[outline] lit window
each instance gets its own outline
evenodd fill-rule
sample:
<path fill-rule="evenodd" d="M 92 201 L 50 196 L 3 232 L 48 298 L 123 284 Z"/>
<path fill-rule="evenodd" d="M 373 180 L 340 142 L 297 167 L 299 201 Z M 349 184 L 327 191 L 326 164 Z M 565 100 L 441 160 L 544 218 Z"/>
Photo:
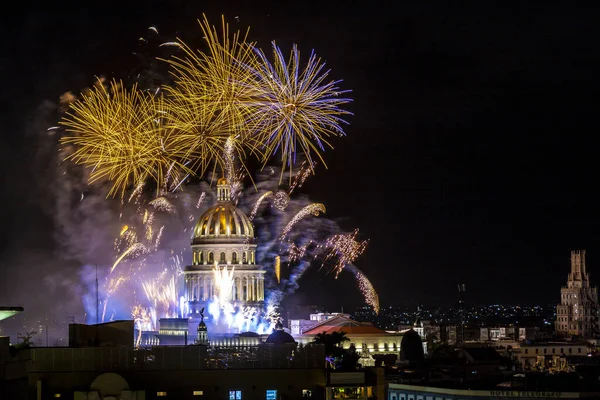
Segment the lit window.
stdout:
<path fill-rule="evenodd" d="M 160 391 L 162 392 L 157 392 L 157 397 L 165 397 L 167 396 L 167 392 L 164 392 Z"/>
<path fill-rule="evenodd" d="M 203 391 L 199 390 L 195 390 L 197 391 L 193 391 L 193 396 L 201 396 L 203 395 Z"/>
<path fill-rule="evenodd" d="M 61 398 L 61 394 L 60 393 L 56 393 L 55 395 L 54 393 L 54 398 Z"/>
<path fill-rule="evenodd" d="M 302 392 L 302 396 L 304 399 L 311 398 L 312 398 L 312 391 L 309 389 L 303 389 Z"/>
<path fill-rule="evenodd" d="M 230 390 L 229 393 L 229 400 L 241 400 L 242 398 L 242 392 L 239 390 Z"/>
<path fill-rule="evenodd" d="M 277 390 L 266 390 L 266 400 L 276 400 L 277 398 Z"/>

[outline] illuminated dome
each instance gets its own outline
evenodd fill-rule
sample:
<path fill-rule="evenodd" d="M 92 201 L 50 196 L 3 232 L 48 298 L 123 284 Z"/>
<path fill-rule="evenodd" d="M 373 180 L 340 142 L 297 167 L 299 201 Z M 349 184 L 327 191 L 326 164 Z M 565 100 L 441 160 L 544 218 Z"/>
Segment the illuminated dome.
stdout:
<path fill-rule="evenodd" d="M 250 220 L 243 211 L 235 207 L 231 201 L 230 186 L 225 178 L 219 178 L 217 185 L 217 203 L 201 215 L 197 222 L 193 232 L 193 242 L 206 239 L 254 239 L 254 234 L 253 226 Z"/>

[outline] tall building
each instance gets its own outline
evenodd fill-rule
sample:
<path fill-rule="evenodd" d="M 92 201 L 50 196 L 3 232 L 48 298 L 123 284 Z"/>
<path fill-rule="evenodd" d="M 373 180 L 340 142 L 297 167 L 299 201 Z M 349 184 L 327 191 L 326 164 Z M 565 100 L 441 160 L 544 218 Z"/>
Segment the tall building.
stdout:
<path fill-rule="evenodd" d="M 561 288 L 561 302 L 557 307 L 557 318 L 555 324 L 555 328 L 558 335 L 569 336 L 575 335 L 585 337 L 595 337 L 598 333 L 598 313 L 599 309 L 597 287 L 591 287 L 590 282 L 589 275 L 586 270 L 585 250 L 573 250 L 571 253 L 571 271 L 568 276 L 567 286 Z"/>
<path fill-rule="evenodd" d="M 185 290 L 184 299 L 187 304 L 190 316 L 198 317 L 211 300 L 217 298 L 228 301 L 240 308 L 250 306 L 262 310 L 264 305 L 264 278 L 265 270 L 254 262 L 256 248 L 253 225 L 247 215 L 233 204 L 231 197 L 231 186 L 224 177 L 217 181 L 217 203 L 201 215 L 194 229 L 191 246 L 193 255 L 192 265 L 185 268 L 184 273 Z"/>

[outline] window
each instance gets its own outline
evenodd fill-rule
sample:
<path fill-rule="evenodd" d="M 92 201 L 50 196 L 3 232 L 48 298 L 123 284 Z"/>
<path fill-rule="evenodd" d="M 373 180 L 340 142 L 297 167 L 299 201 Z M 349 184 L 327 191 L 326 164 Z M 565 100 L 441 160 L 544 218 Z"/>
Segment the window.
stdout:
<path fill-rule="evenodd" d="M 230 390 L 229 393 L 229 400 L 241 400 L 242 398 L 242 394 L 241 390 Z"/>
<path fill-rule="evenodd" d="M 208 255 L 208 261 L 209 263 L 213 263 L 214 261 L 214 256 L 213 252 L 209 252 Z"/>
<path fill-rule="evenodd" d="M 193 396 L 203 396 L 203 391 L 199 390 L 195 390 L 194 392 L 193 390 Z"/>
<path fill-rule="evenodd" d="M 158 392 L 157 392 L 156 396 L 159 397 L 165 397 L 167 396 L 167 392 L 160 391 Z"/>
<path fill-rule="evenodd" d="M 312 391 L 309 389 L 303 389 L 302 392 L 302 396 L 305 400 L 306 399 L 312 398 Z"/>
<path fill-rule="evenodd" d="M 237 254 L 238 253 L 234 252 L 232 254 L 232 262 L 233 264 L 237 264 L 238 262 L 237 258 Z"/>
<path fill-rule="evenodd" d="M 220 255 L 220 261 L 221 263 L 225 263 L 226 261 L 226 256 L 225 252 L 221 252 Z"/>
<path fill-rule="evenodd" d="M 528 354 L 528 349 L 525 349 L 525 354 Z"/>
<path fill-rule="evenodd" d="M 578 353 L 581 353 L 581 348 L 578 348 Z"/>
<path fill-rule="evenodd" d="M 277 398 L 277 390 L 266 390 L 266 400 L 276 400 Z"/>
<path fill-rule="evenodd" d="M 556 350 L 555 348 L 552 348 L 552 353 L 555 354 Z"/>

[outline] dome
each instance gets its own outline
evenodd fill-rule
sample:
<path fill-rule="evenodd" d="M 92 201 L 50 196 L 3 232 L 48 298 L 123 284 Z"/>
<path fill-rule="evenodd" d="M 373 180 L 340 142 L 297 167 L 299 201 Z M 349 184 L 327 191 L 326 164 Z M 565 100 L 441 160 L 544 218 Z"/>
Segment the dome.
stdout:
<path fill-rule="evenodd" d="M 219 202 L 217 205 L 204 212 L 200 217 L 194 229 L 194 234 L 193 239 L 243 238 L 254 238 L 254 233 L 252 224 L 246 214 L 228 202 Z"/>
<path fill-rule="evenodd" d="M 272 333 L 266 339 L 265 343 L 270 344 L 276 344 L 278 345 L 291 343 L 296 344 L 296 342 L 291 335 L 284 331 L 283 325 L 279 319 L 274 328 Z"/>
<path fill-rule="evenodd" d="M 217 183 L 217 201 L 216 205 L 204 212 L 200 217 L 197 222 L 193 232 L 193 241 L 205 239 L 253 239 L 254 235 L 253 226 L 249 218 L 231 202 L 231 188 L 225 178 L 220 178 Z"/>
<path fill-rule="evenodd" d="M 424 357 L 424 353 L 423 344 L 421 338 L 418 333 L 414 330 L 410 328 L 403 336 L 401 343 L 401 359 L 413 362 L 423 361 Z"/>
<path fill-rule="evenodd" d="M 265 341 L 265 343 L 270 344 L 274 344 L 278 345 L 285 344 L 295 344 L 296 342 L 292 336 L 288 333 L 282 330 L 274 330 L 274 332 L 269 335 Z"/>

